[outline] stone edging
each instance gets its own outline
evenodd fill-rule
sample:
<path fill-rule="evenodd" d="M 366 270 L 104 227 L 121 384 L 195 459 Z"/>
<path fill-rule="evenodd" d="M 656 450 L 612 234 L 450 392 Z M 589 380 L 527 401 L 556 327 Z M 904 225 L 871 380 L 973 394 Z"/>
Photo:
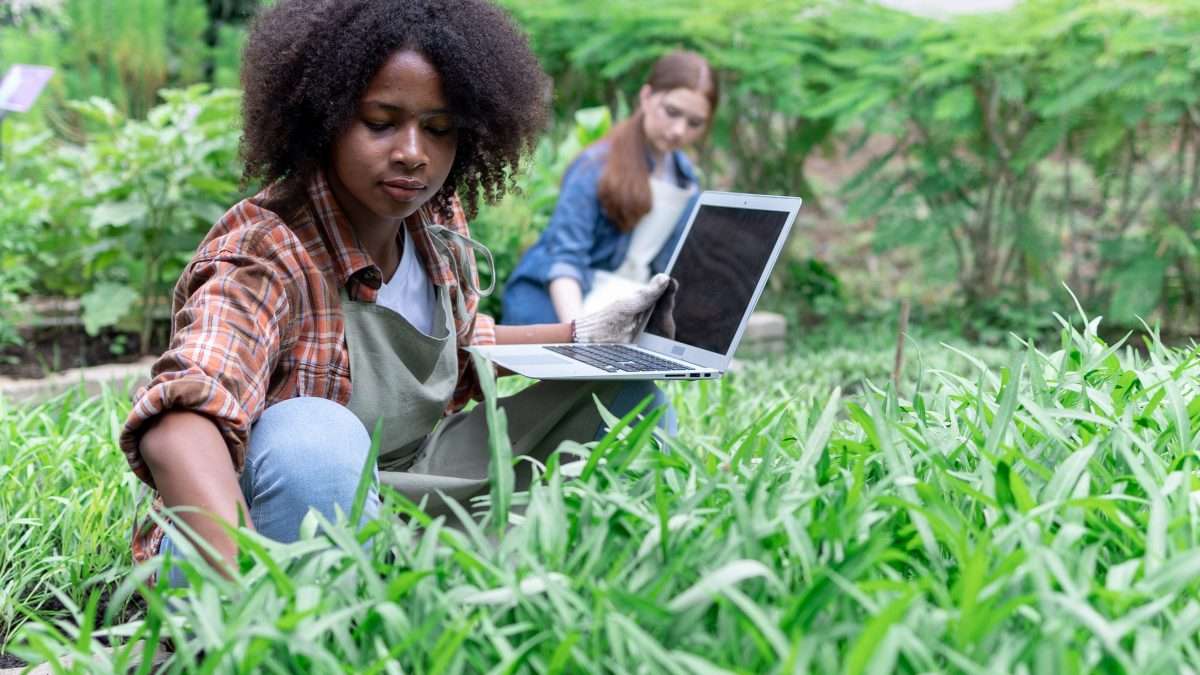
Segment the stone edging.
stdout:
<path fill-rule="evenodd" d="M 0 377 L 0 398 L 15 402 L 36 402 L 50 398 L 81 385 L 89 395 L 99 394 L 104 387 L 122 387 L 126 385 L 134 386 L 148 381 L 151 367 L 157 357 L 146 357 L 136 362 L 124 364 L 109 364 L 91 367 L 71 369 L 42 378 L 21 379 Z"/>
<path fill-rule="evenodd" d="M 44 378 L 34 379 L 17 379 L 0 377 L 0 398 L 18 402 L 35 402 L 53 397 L 82 384 L 88 395 L 98 394 L 105 386 L 134 386 L 148 381 L 150 369 L 157 357 L 146 357 L 136 362 L 127 364 L 112 364 L 67 370 Z M 782 351 L 786 332 L 786 323 L 783 316 L 768 312 L 754 312 L 743 336 L 743 346 L 749 351 L 773 352 Z"/>
<path fill-rule="evenodd" d="M 786 344 L 786 318 L 777 313 L 762 311 L 756 311 L 751 314 L 738 349 L 740 354 L 767 354 L 784 352 Z"/>
<path fill-rule="evenodd" d="M 63 656 L 52 665 L 48 662 L 37 665 L 28 665 L 11 669 L 0 669 L 0 675 L 51 675 L 64 669 L 73 670 L 73 666 L 77 665 L 74 658 L 70 656 Z M 157 647 L 151 659 L 152 665 L 152 672 L 157 672 L 158 668 L 171 656 L 170 652 L 161 647 Z M 146 645 L 142 642 L 133 647 L 134 663 L 142 663 L 136 658 L 143 654 Z M 110 658 L 116 655 L 112 648 L 100 648 L 100 650 L 108 654 Z"/>

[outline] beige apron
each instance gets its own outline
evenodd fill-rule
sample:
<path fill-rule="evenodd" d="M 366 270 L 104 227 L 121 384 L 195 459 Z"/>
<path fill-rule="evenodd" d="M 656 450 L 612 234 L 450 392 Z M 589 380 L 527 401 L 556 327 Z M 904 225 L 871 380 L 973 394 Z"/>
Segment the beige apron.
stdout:
<path fill-rule="evenodd" d="M 599 269 L 594 272 L 591 288 L 583 301 L 581 315 L 597 312 L 613 302 L 638 290 L 651 276 L 651 263 L 670 237 L 695 189 L 692 185 L 680 189 L 673 181 L 651 178 L 650 183 L 652 195 L 652 208 L 635 226 L 622 264 L 611 272 Z"/>
<path fill-rule="evenodd" d="M 426 335 L 397 312 L 378 304 L 349 301 L 344 292 L 342 297 L 347 345 L 351 364 L 352 395 L 348 407 L 363 423 L 369 433 L 374 433 L 376 422 L 382 420 L 379 454 L 380 469 L 406 470 L 410 467 L 421 443 L 442 417 L 456 385 L 458 369 L 456 343 L 446 287 L 436 287 L 437 300 L 432 324 L 434 335 Z"/>
<path fill-rule="evenodd" d="M 433 324 L 436 335 L 426 335 L 393 310 L 374 304 L 342 299 L 347 347 L 350 355 L 352 391 L 349 407 L 372 434 L 377 420 L 382 419 L 379 464 L 381 484 L 388 485 L 418 504 L 427 498 L 426 511 L 432 515 L 450 513 L 441 495 L 449 496 L 467 508 L 469 499 L 487 491 L 490 454 L 484 405 L 441 419 L 457 383 L 457 344 L 447 288 L 437 286 L 438 304 Z M 514 457 L 526 455 L 543 463 L 564 440 L 589 441 L 602 421 L 591 397 L 596 394 L 607 406 L 613 399 L 621 383 L 541 382 L 498 402 L 505 411 Z M 530 477 L 528 462 L 516 463 L 516 489 L 527 489 Z"/>

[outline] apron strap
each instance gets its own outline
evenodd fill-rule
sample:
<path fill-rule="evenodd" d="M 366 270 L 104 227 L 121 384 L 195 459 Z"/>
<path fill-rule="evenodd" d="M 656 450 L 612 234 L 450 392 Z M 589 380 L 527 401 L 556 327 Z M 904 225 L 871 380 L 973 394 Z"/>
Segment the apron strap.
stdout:
<path fill-rule="evenodd" d="M 496 283 L 494 260 L 492 253 L 485 245 L 440 224 L 431 222 L 422 209 L 421 213 L 422 225 L 431 236 L 431 240 L 442 255 L 449 259 L 454 268 L 460 285 L 467 292 L 482 297 L 487 297 L 494 291 Z M 486 289 L 480 287 L 476 278 L 477 268 L 470 263 L 470 254 L 472 250 L 486 259 L 490 274 L 490 283 Z M 455 312 L 460 322 L 466 323 L 467 313 L 463 292 L 455 293 Z"/>

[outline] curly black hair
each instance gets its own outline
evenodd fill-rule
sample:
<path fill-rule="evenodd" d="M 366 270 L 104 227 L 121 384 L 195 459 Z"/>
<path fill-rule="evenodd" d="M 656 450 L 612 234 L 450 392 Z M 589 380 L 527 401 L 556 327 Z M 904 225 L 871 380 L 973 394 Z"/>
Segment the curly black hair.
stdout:
<path fill-rule="evenodd" d="M 277 200 L 288 203 L 303 194 L 303 185 L 327 163 L 334 140 L 351 120 L 371 79 L 393 52 L 410 49 L 422 53 L 439 72 L 447 100 L 458 121 L 458 145 L 455 159 L 443 188 L 432 198 L 432 206 L 448 214 L 452 196 L 457 193 L 468 216 L 475 214 L 480 198 L 491 203 L 503 195 L 548 120 L 548 79 L 529 47 L 526 37 L 503 10 L 485 0 L 282 0 L 258 14 L 246 43 L 242 71 L 244 91 L 242 153 L 245 183 L 278 184 Z"/>

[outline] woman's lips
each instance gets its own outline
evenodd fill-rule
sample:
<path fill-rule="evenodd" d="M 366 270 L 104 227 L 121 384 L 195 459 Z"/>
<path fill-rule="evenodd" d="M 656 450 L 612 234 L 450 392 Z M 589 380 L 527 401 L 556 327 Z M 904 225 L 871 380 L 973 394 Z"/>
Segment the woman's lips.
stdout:
<path fill-rule="evenodd" d="M 420 181 L 409 179 L 394 179 L 385 181 L 382 184 L 383 189 L 392 199 L 402 202 L 409 202 L 418 198 L 426 190 L 426 185 Z"/>

